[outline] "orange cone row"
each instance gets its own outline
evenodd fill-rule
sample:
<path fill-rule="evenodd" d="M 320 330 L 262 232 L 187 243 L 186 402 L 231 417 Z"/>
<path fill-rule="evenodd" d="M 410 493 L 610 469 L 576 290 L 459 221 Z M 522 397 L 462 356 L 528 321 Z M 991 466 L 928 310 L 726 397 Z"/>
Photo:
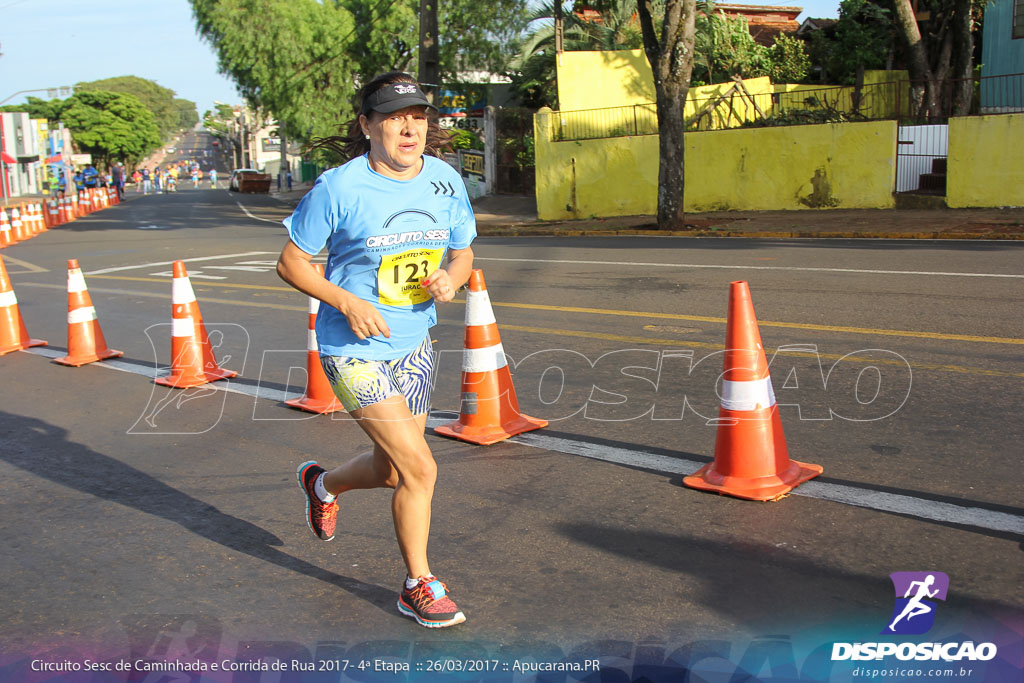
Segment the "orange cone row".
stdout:
<path fill-rule="evenodd" d="M 752 500 L 779 500 L 798 485 L 822 473 L 821 466 L 790 460 L 766 359 L 747 282 L 730 283 L 723 380 L 714 461 L 682 480 L 687 487 Z M 474 269 L 470 277 L 466 308 L 460 415 L 457 420 L 434 429 L 437 434 L 485 446 L 548 425 L 548 421 L 527 416 L 520 410 L 482 272 Z M 178 260 L 173 265 L 172 300 L 172 361 L 170 373 L 153 381 L 172 388 L 186 388 L 236 376 L 236 372 L 218 367 L 184 263 Z M 77 260 L 68 261 L 68 354 L 54 362 L 75 366 L 123 355 L 107 346 Z M 319 302 L 311 297 L 308 315 L 307 386 L 303 397 L 285 402 L 289 406 L 316 413 L 334 412 L 340 408 L 319 361 L 315 325 Z M 48 342 L 28 337 L 5 266 L 0 257 L 0 355 Z"/>
<path fill-rule="evenodd" d="M 0 208 L 0 249 L 16 243 L 25 241 L 41 233 L 103 209 L 120 203 L 115 188 L 109 187 L 83 190 L 65 197 L 50 200 L 39 203 L 23 203 Z"/>

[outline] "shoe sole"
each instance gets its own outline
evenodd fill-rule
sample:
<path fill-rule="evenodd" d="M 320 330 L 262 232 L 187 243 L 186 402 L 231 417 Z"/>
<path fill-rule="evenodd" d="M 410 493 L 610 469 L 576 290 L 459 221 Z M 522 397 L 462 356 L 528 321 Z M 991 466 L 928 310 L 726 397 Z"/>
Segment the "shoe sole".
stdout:
<path fill-rule="evenodd" d="M 303 492 L 306 498 L 306 513 L 305 518 L 309 529 L 318 540 L 326 541 L 330 541 L 334 539 L 334 534 L 327 538 L 321 538 L 314 528 L 311 519 L 311 504 L 310 495 L 304 484 L 304 474 L 310 465 L 318 465 L 318 461 L 306 461 L 298 466 L 296 473 L 299 487 Z"/>
<path fill-rule="evenodd" d="M 465 616 L 460 610 L 450 619 L 442 621 L 432 621 L 423 619 L 419 614 L 409 607 L 399 598 L 397 605 L 399 612 L 406 616 L 413 618 L 419 624 L 427 628 L 443 628 L 453 626 L 465 622 Z"/>

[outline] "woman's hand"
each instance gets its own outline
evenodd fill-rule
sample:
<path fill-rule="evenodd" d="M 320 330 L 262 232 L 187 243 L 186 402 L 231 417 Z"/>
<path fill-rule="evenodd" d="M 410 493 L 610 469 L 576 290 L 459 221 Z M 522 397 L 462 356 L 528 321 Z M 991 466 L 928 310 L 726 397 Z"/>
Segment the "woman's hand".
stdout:
<path fill-rule="evenodd" d="M 360 340 L 377 336 L 390 337 L 390 330 L 380 313 L 372 304 L 358 297 L 348 295 L 337 308 L 344 315 L 351 329 Z"/>
<path fill-rule="evenodd" d="M 457 287 L 455 286 L 449 273 L 443 269 L 438 269 L 422 280 L 421 285 L 437 302 L 449 302 L 454 299 Z"/>

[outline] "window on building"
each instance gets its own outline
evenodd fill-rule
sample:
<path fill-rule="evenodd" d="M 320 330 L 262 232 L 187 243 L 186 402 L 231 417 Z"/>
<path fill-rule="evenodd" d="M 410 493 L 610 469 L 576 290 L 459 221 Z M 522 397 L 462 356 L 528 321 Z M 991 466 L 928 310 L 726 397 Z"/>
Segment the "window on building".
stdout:
<path fill-rule="evenodd" d="M 1024 0 L 1013 0 L 1012 38 L 1016 39 L 1020 38 L 1024 38 Z"/>

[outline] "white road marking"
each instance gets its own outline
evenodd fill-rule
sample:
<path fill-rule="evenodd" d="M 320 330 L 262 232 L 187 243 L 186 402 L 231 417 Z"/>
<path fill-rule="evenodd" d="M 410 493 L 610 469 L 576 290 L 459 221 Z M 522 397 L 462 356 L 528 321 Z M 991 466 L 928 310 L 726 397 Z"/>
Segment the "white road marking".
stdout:
<path fill-rule="evenodd" d="M 804 496 L 926 519 L 1024 535 L 1024 517 L 1006 513 L 861 488 L 811 480 L 794 489 L 790 495 Z M 509 441 L 518 444 L 625 465 L 645 468 L 672 474 L 687 475 L 694 473 L 706 463 L 634 450 L 583 442 L 532 432 L 512 437 Z M 451 421 L 437 417 L 428 417 L 427 426 L 432 428 Z"/>
<path fill-rule="evenodd" d="M 240 202 L 236 201 L 236 203 L 243 212 L 249 217 L 255 220 L 277 224 L 284 228 L 284 226 L 280 220 L 272 219 L 268 219 L 257 216 L 253 214 L 244 206 Z"/>
<path fill-rule="evenodd" d="M 1024 279 L 1024 274 L 912 271 L 808 267 L 741 265 L 711 264 L 684 264 L 612 261 L 509 258 L 475 256 L 474 261 L 492 261 L 511 262 L 618 266 L 622 265 L 648 267 L 709 269 L 771 270 L 780 271 L 813 272 L 823 272 L 928 276 L 999 278 Z"/>
<path fill-rule="evenodd" d="M 934 521 L 1024 535 L 1024 517 L 1012 514 L 855 487 L 811 480 L 794 489 L 791 495 L 803 496 Z M 649 469 L 670 474 L 690 475 L 706 463 L 635 450 L 578 441 L 532 432 L 513 437 L 508 441 L 521 445 L 618 464 Z M 227 381 L 203 385 L 212 389 L 280 402 L 302 396 L 270 388 Z M 152 379 L 168 374 L 168 368 L 136 364 L 115 360 L 98 362 L 93 365 L 131 373 Z M 32 347 L 24 352 L 51 358 L 65 356 L 65 351 L 43 347 Z M 452 413 L 435 411 L 427 418 L 427 427 L 433 428 L 451 421 L 452 417 L 440 417 Z"/>
<path fill-rule="evenodd" d="M 248 252 L 213 256 L 178 259 L 186 263 L 190 263 L 214 260 L 271 254 L 275 254 L 278 252 L 257 251 L 252 252 Z M 95 274 L 101 274 L 154 267 L 160 266 L 173 265 L 174 261 L 145 263 L 131 266 L 125 266 L 95 270 L 89 271 L 85 273 L 86 275 Z"/>

